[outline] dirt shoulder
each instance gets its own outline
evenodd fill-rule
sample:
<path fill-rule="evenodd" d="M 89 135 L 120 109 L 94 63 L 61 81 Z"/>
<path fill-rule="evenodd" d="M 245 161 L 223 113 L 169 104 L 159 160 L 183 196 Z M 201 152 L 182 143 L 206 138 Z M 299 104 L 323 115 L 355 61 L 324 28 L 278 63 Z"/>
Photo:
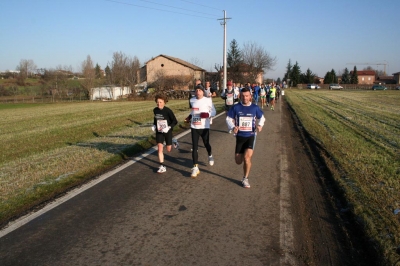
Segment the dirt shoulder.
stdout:
<path fill-rule="evenodd" d="M 324 161 L 325 152 L 308 135 L 297 118 L 294 112 L 285 101 L 283 111 L 288 123 L 284 123 L 285 127 L 283 136 L 286 142 L 291 143 L 291 148 L 288 152 L 290 164 L 292 165 L 290 175 L 293 177 L 294 185 L 292 192 L 293 198 L 293 205 L 298 206 L 296 216 L 298 219 L 298 224 L 297 228 L 307 229 L 308 231 L 302 244 L 310 257 L 310 264 L 317 265 L 377 265 L 375 254 L 368 251 L 368 246 L 362 234 L 353 220 L 343 212 L 342 206 L 343 200 L 331 176 L 331 171 L 336 171 L 339 169 L 332 169 L 332 165 L 328 168 Z"/>

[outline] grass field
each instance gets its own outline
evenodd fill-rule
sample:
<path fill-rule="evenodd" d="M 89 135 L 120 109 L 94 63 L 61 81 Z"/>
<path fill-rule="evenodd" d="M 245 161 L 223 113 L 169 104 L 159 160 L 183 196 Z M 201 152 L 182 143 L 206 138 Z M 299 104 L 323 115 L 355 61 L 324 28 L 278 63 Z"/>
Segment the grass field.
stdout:
<path fill-rule="evenodd" d="M 67 188 L 73 186 L 114 166 L 135 153 L 150 147 L 154 144 L 152 130 L 154 101 L 94 102 L 47 104 L 6 104 L 0 105 L 0 145 L 2 149 L 0 159 L 0 224 L 37 204 L 58 194 Z M 176 100 L 168 102 L 167 106 L 171 108 L 180 122 L 189 114 L 188 100 Z M 221 99 L 215 99 L 214 103 L 217 109 L 221 109 L 223 103 Z"/>
<path fill-rule="evenodd" d="M 327 153 L 326 164 L 331 170 L 333 176 L 348 204 L 344 211 L 348 210 L 354 213 L 357 221 L 372 241 L 379 254 L 382 254 L 388 264 L 393 265 L 399 260 L 400 236 L 400 175 L 400 91 L 314 91 L 293 89 L 285 91 L 285 96 L 305 129 L 312 137 Z"/>

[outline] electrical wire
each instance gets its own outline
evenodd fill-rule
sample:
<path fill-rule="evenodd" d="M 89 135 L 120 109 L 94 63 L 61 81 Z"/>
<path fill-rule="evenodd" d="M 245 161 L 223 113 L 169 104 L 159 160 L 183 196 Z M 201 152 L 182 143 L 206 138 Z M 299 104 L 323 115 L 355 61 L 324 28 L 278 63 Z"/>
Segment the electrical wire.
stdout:
<path fill-rule="evenodd" d="M 172 6 L 159 3 L 146 0 L 140 0 L 138 1 L 146 2 L 159 5 L 168 7 L 182 10 L 198 13 L 207 15 L 219 17 L 220 16 L 214 15 L 216 14 L 212 14 L 201 12 L 200 12 L 197 10 L 193 10 L 182 8 Z"/>
<path fill-rule="evenodd" d="M 222 11 L 224 10 L 222 10 L 217 8 L 204 5 L 200 4 L 185 0 L 182 0 L 180 1 L 185 2 L 201 6 L 217 10 Z"/>
<path fill-rule="evenodd" d="M 215 18 L 208 17 L 195 15 L 184 13 L 167 10 L 163 9 L 155 8 L 144 6 L 134 4 L 130 3 L 123 2 L 114 0 L 106 0 L 104 1 L 112 2 L 116 3 L 121 4 L 132 6 L 136 6 L 137 7 L 150 9 L 155 10 L 172 13 L 184 15 L 188 16 L 204 18 L 208 19 L 212 19 L 215 20 Z M 196 12 L 198 13 L 200 12 L 194 11 L 192 12 Z M 212 15 L 215 16 L 217 15 Z"/>

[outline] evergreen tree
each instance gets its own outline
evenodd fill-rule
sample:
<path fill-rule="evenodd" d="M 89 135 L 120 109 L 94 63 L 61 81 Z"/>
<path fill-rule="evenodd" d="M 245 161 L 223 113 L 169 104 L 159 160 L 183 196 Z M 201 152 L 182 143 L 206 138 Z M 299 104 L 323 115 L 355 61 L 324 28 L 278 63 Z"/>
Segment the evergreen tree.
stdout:
<path fill-rule="evenodd" d="M 307 84 L 312 83 L 314 83 L 316 75 L 308 68 L 306 72 L 301 75 L 302 79 L 301 77 L 301 83 Z"/>
<path fill-rule="evenodd" d="M 281 84 L 282 82 L 279 76 L 276 82 L 277 84 Z"/>
<path fill-rule="evenodd" d="M 283 81 L 288 81 L 286 80 L 291 78 L 290 77 L 292 69 L 291 61 L 290 58 L 286 68 L 286 72 L 284 76 Z M 290 85 L 289 83 L 288 85 Z"/>
<path fill-rule="evenodd" d="M 353 71 L 351 74 L 351 84 L 358 84 L 358 78 L 357 69 L 355 65 Z"/>
<path fill-rule="evenodd" d="M 324 78 L 324 84 L 328 84 L 333 83 L 333 81 L 332 72 L 330 71 L 328 72 L 327 72 Z"/>
<path fill-rule="evenodd" d="M 337 79 L 336 73 L 334 69 L 332 69 L 331 72 L 331 83 L 337 83 L 338 81 L 338 77 Z"/>
<path fill-rule="evenodd" d="M 293 86 L 296 87 L 300 82 L 301 76 L 300 65 L 299 67 L 297 60 L 295 64 L 292 68 L 291 74 L 290 77 L 292 83 L 293 81 Z"/>
<path fill-rule="evenodd" d="M 351 78 L 349 72 L 350 71 L 346 68 L 348 67 L 346 67 L 343 74 L 342 75 L 342 84 L 350 84 Z"/>
<path fill-rule="evenodd" d="M 99 65 L 97 64 L 96 63 L 95 72 L 95 77 L 96 79 L 100 79 L 101 77 L 101 69 Z"/>
<path fill-rule="evenodd" d="M 238 46 L 237 42 L 234 38 L 230 43 L 230 47 L 227 54 L 227 66 L 231 68 L 236 66 L 242 62 L 242 53 Z"/>
<path fill-rule="evenodd" d="M 227 54 L 227 65 L 229 69 L 228 70 L 228 79 L 236 81 L 242 81 L 243 79 L 243 70 L 241 66 L 241 64 L 243 61 L 243 54 L 241 50 L 239 48 L 237 43 L 235 39 L 233 39 L 230 44 L 230 47 Z"/>

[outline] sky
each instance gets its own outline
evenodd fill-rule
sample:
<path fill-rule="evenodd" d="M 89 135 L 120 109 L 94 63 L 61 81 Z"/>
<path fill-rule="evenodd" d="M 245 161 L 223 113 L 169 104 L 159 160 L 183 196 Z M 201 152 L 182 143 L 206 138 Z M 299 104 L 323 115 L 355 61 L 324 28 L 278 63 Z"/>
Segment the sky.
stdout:
<path fill-rule="evenodd" d="M 274 69 L 266 73 L 264 77 L 274 79 L 283 78 L 289 59 L 292 65 L 297 62 L 302 72 L 310 71 L 321 77 L 333 69 L 340 75 L 346 67 L 351 70 L 356 66 L 359 71 L 369 66 L 377 70 L 384 70 L 385 64 L 388 76 L 400 71 L 400 19 L 398 15 L 400 8 L 400 1 L 396 0 L 301 0 L 189 0 L 22 0 L 0 1 L 0 71 L 15 70 L 21 60 L 32 60 L 38 68 L 53 69 L 59 67 L 71 67 L 74 72 L 80 72 L 82 63 L 88 56 L 103 69 L 112 62 L 113 53 L 121 52 L 128 56 L 138 58 L 143 66 L 148 60 L 161 54 L 179 58 L 197 65 L 208 71 L 215 71 L 214 66 L 223 64 L 223 46 L 224 28 L 221 24 L 225 9 L 227 19 L 226 29 L 227 51 L 231 42 L 234 38 L 241 49 L 245 43 L 255 43 L 277 60 Z"/>

